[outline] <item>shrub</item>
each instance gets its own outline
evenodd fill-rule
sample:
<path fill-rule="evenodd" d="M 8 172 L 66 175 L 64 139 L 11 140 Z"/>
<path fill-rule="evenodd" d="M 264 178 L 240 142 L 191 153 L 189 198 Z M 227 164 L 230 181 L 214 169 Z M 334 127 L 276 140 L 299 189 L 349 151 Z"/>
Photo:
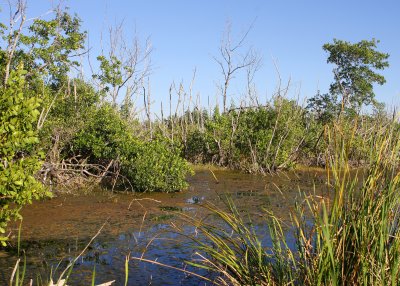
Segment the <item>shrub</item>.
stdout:
<path fill-rule="evenodd" d="M 215 146 L 215 143 L 206 132 L 203 132 L 199 130 L 194 130 L 189 132 L 187 136 L 186 148 L 185 151 L 185 158 L 190 161 L 194 163 L 206 163 L 211 161 L 213 155 L 217 153 L 217 146 Z"/>
<path fill-rule="evenodd" d="M 187 186 L 185 179 L 190 170 L 186 161 L 180 157 L 181 150 L 172 144 L 166 139 L 161 137 L 152 141 L 141 141 L 133 136 L 133 131 L 128 125 L 126 121 L 122 119 L 118 111 L 110 105 L 105 104 L 97 110 L 95 112 L 86 125 L 76 136 L 70 149 L 74 154 L 87 158 L 87 162 L 94 164 L 108 165 L 111 160 L 115 161 L 120 169 L 119 175 L 123 178 L 128 180 L 134 189 L 138 191 L 159 191 L 170 192 L 182 189 Z"/>
<path fill-rule="evenodd" d="M 248 162 L 241 162 L 242 165 L 247 165 L 249 170 L 265 172 L 265 170 L 270 171 L 292 167 L 297 162 L 300 148 L 304 141 L 306 134 L 307 127 L 304 123 L 304 109 L 294 101 L 289 100 L 282 98 L 276 98 L 272 106 L 260 107 L 243 111 L 235 140 L 235 146 L 243 160 Z"/>
<path fill-rule="evenodd" d="M 122 147 L 126 145 L 126 141 L 130 140 L 132 135 L 130 134 L 129 129 L 125 121 L 121 119 L 119 113 L 109 104 L 105 104 L 93 112 L 93 116 L 89 117 L 84 128 L 77 133 L 70 149 L 74 153 L 78 153 L 92 163 L 99 163 L 100 161 L 107 160 L 116 159 L 121 155 Z"/>
<path fill-rule="evenodd" d="M 132 180 L 134 187 L 139 191 L 143 191 L 147 192 L 158 191 L 171 192 L 183 189 L 188 186 L 186 179 L 187 174 L 191 173 L 190 167 L 184 159 L 180 157 L 181 150 L 164 138 L 159 138 L 149 142 L 145 142 L 140 144 L 135 158 L 127 158 L 127 160 L 122 162 L 122 173 Z"/>
<path fill-rule="evenodd" d="M 29 96 L 25 88 L 24 72 L 21 69 L 16 72 L 12 73 L 8 81 L 8 86 L 0 89 L 0 208 L 0 242 L 4 245 L 6 238 L 4 235 L 7 224 L 11 219 L 19 218 L 19 211 L 20 207 L 48 194 L 40 182 L 37 181 L 34 176 L 41 166 L 41 163 L 38 156 L 32 153 L 32 147 L 38 140 L 34 126 L 39 114 L 38 108 L 40 101 L 36 95 Z"/>

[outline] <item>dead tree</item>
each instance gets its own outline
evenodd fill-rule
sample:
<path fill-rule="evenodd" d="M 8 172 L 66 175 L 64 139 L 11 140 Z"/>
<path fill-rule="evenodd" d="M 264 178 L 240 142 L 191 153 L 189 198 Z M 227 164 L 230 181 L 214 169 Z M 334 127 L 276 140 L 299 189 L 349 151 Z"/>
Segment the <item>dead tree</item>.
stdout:
<path fill-rule="evenodd" d="M 101 39 L 101 46 L 102 48 L 101 55 L 97 58 L 100 63 L 100 72 L 96 74 L 92 68 L 93 77 L 98 88 L 102 91 L 110 98 L 112 103 L 116 105 L 121 92 L 125 92 L 125 97 L 122 102 L 129 102 L 136 101 L 138 96 L 141 92 L 146 78 L 150 75 L 151 69 L 151 57 L 152 47 L 149 39 L 146 40 L 144 45 L 141 45 L 139 38 L 135 36 L 130 44 L 127 41 L 124 34 L 123 23 L 114 27 L 110 27 L 108 31 L 108 40 L 107 45 L 104 44 L 103 37 Z M 133 116 L 134 110 L 129 112 Z M 136 98 L 131 98 L 135 96 Z"/>
<path fill-rule="evenodd" d="M 261 59 L 259 55 L 255 52 L 253 48 L 248 48 L 243 54 L 242 50 L 244 49 L 244 43 L 252 27 L 251 25 L 248 30 L 240 37 L 238 41 L 233 41 L 231 37 L 231 26 L 229 23 L 226 30 L 224 34 L 219 51 L 219 57 L 214 57 L 214 59 L 220 67 L 223 77 L 223 83 L 219 87 L 222 95 L 223 103 L 223 112 L 226 112 L 227 109 L 226 104 L 228 94 L 228 90 L 232 79 L 235 77 L 236 73 L 242 69 L 252 67 L 254 69 L 258 67 L 260 63 Z"/>
<path fill-rule="evenodd" d="M 16 51 L 20 36 L 26 20 L 26 1 L 19 0 L 16 5 L 15 11 L 12 10 L 12 6 L 9 0 L 10 14 L 10 20 L 8 30 L 8 37 L 6 52 L 6 62 L 4 78 L 4 84 L 6 87 L 9 76 L 11 64 L 12 63 L 15 51 Z"/>

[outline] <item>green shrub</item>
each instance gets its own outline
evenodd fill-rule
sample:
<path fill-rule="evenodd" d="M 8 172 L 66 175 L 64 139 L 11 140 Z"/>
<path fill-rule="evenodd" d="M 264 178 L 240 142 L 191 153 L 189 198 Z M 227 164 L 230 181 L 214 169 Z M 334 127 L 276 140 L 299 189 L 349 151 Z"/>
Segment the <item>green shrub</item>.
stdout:
<path fill-rule="evenodd" d="M 72 82 L 63 82 L 60 87 L 43 86 L 42 96 L 43 102 L 42 106 L 43 114 L 38 125 L 39 133 L 40 148 L 47 154 L 46 161 L 55 164 L 65 158 L 61 157 L 69 151 L 64 149 L 70 147 L 71 142 L 79 131 L 83 128 L 96 111 L 99 98 L 98 94 L 91 85 L 80 79 L 73 79 Z"/>
<path fill-rule="evenodd" d="M 199 130 L 193 130 L 187 134 L 187 139 L 185 153 L 185 158 L 190 161 L 194 163 L 204 163 L 211 162 L 213 155 L 218 153 L 216 144 L 212 139 L 207 132 L 202 132 Z"/>
<path fill-rule="evenodd" d="M 25 87 L 24 72 L 21 70 L 12 73 L 8 81 L 8 86 L 0 90 L 0 208 L 0 241 L 3 245 L 7 237 L 3 235 L 8 222 L 12 219 L 19 218 L 19 211 L 20 207 L 48 194 L 40 182 L 37 181 L 34 176 L 41 167 L 41 163 L 38 156 L 32 153 L 32 146 L 39 141 L 35 130 L 35 124 L 39 114 L 38 108 L 40 102 L 37 96 L 33 95 L 29 96 Z"/>
<path fill-rule="evenodd" d="M 137 156 L 122 162 L 122 173 L 132 180 L 132 182 L 136 190 L 148 192 L 157 191 L 171 192 L 183 189 L 187 187 L 186 177 L 191 171 L 189 166 L 185 159 L 180 156 L 181 150 L 166 139 L 160 138 L 152 141 L 141 143 L 138 149 Z"/>
<path fill-rule="evenodd" d="M 76 136 L 70 149 L 75 156 L 78 155 L 87 158 L 87 163 L 106 165 L 113 159 L 120 168 L 120 179 L 127 179 L 135 190 L 140 191 L 159 191 L 170 192 L 180 190 L 187 186 L 185 179 L 190 170 L 186 161 L 180 157 L 181 149 L 173 145 L 166 139 L 160 138 L 152 141 L 140 140 L 133 136 L 133 131 L 128 125 L 126 121 L 122 119 L 118 111 L 110 105 L 106 104 L 96 110 L 86 125 Z"/>
<path fill-rule="evenodd" d="M 128 126 L 124 120 L 122 120 L 117 110 L 108 104 L 104 104 L 94 112 L 92 116 L 88 118 L 88 121 L 82 130 L 77 133 L 70 150 L 74 153 L 78 153 L 85 158 L 88 158 L 88 162 L 97 163 L 100 161 L 105 160 L 117 159 L 121 155 L 122 146 L 126 146 L 126 142 L 131 137 Z"/>
<path fill-rule="evenodd" d="M 289 100 L 282 98 L 276 98 L 271 106 L 255 108 L 242 111 L 241 117 L 234 141 L 241 162 L 237 162 L 242 166 L 247 166 L 248 170 L 259 171 L 268 171 L 293 167 L 298 160 L 300 148 L 304 141 L 307 129 L 303 115 L 305 110 L 294 101 Z"/>

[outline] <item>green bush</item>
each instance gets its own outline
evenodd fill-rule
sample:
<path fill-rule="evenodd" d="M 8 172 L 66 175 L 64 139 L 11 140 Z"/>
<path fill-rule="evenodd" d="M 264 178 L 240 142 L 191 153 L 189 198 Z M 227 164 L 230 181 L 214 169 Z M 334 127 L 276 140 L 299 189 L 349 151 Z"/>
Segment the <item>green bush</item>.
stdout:
<path fill-rule="evenodd" d="M 106 165 L 113 159 L 120 168 L 120 179 L 127 179 L 135 190 L 148 192 L 159 191 L 170 192 L 180 190 L 188 186 L 185 179 L 190 170 L 186 161 L 180 156 L 181 152 L 180 148 L 173 145 L 166 139 L 161 137 L 159 139 L 151 141 L 141 140 L 133 136 L 133 131 L 124 119 L 122 119 L 118 111 L 110 105 L 106 104 L 95 111 L 93 115 L 82 130 L 78 132 L 71 145 L 70 149 L 74 156 L 78 155 L 87 159 L 87 163 Z"/>
<path fill-rule="evenodd" d="M 199 130 L 193 130 L 188 133 L 185 151 L 185 158 L 190 161 L 194 163 L 206 163 L 211 161 L 213 155 L 218 153 L 216 144 L 212 139 L 207 132 L 203 132 Z"/>
<path fill-rule="evenodd" d="M 297 163 L 300 147 L 304 143 L 307 131 L 307 127 L 304 118 L 304 109 L 294 101 L 289 100 L 282 98 L 276 98 L 271 106 L 243 110 L 240 119 L 234 139 L 235 151 L 235 157 L 233 158 L 238 166 L 243 167 L 249 171 L 260 171 L 282 169 L 293 167 Z"/>
<path fill-rule="evenodd" d="M 24 72 L 21 70 L 12 73 L 8 81 L 8 85 L 0 90 L 0 208 L 0 242 L 4 245 L 6 238 L 4 235 L 7 224 L 11 219 L 19 218 L 19 211 L 20 207 L 48 194 L 40 182 L 37 181 L 34 176 L 41 167 L 41 163 L 38 156 L 32 153 L 32 146 L 39 141 L 35 130 L 35 124 L 39 114 L 38 108 L 40 102 L 37 96 L 33 95 L 29 96 L 25 88 Z"/>
<path fill-rule="evenodd" d="M 104 104 L 93 113 L 88 119 L 84 128 L 77 133 L 70 150 L 74 153 L 79 153 L 80 156 L 87 158 L 89 163 L 98 163 L 105 160 L 117 159 L 122 155 L 121 152 L 128 141 L 132 138 L 126 123 L 120 116 L 117 110 L 108 104 Z"/>
<path fill-rule="evenodd" d="M 158 191 L 171 192 L 183 189 L 187 187 L 186 177 L 191 171 L 189 166 L 185 159 L 180 156 L 181 150 L 164 138 L 160 138 L 149 142 L 144 142 L 140 144 L 135 158 L 129 158 L 122 162 L 122 174 L 126 175 L 132 182 L 136 190 L 146 192 Z"/>
<path fill-rule="evenodd" d="M 96 111 L 99 100 L 99 95 L 90 84 L 80 79 L 74 79 L 70 82 L 63 82 L 60 87 L 44 86 L 41 97 L 43 101 L 42 105 L 45 116 L 42 116 L 41 121 L 38 125 L 39 133 L 40 148 L 47 153 L 46 161 L 52 163 L 56 164 L 63 159 L 62 157 L 66 152 L 65 148 L 69 147 L 77 132 L 81 130 L 93 115 Z"/>

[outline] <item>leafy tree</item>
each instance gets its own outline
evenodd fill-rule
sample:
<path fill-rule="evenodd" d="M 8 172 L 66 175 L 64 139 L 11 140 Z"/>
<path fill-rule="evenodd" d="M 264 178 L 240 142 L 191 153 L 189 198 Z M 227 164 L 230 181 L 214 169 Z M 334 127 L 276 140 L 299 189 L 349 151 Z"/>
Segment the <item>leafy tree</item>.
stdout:
<path fill-rule="evenodd" d="M 19 218 L 19 211 L 20 207 L 48 194 L 45 190 L 41 183 L 36 180 L 34 176 L 40 168 L 41 164 L 38 155 L 32 154 L 32 146 L 39 141 L 34 126 L 39 114 L 38 108 L 40 103 L 39 98 L 35 95 L 28 96 L 25 87 L 25 83 L 24 76 L 27 72 L 20 70 L 11 73 L 8 82 L 8 88 L 0 88 L 0 208 L 0 242 L 4 245 L 7 238 L 4 234 L 8 222 L 12 219 Z"/>
<path fill-rule="evenodd" d="M 327 62 L 335 65 L 334 71 L 335 82 L 330 85 L 330 93 L 333 95 L 339 95 L 342 97 L 341 110 L 348 108 L 355 110 L 359 110 L 362 105 L 368 105 L 373 103 L 375 95 L 373 91 L 373 85 L 376 83 L 382 86 L 385 82 L 385 78 L 375 70 L 382 70 L 389 66 L 388 59 L 389 55 L 376 50 L 378 42 L 374 39 L 370 40 L 363 40 L 355 44 L 345 41 L 334 39 L 332 43 L 323 44 L 323 49 L 329 53 Z"/>
<path fill-rule="evenodd" d="M 81 20 L 76 16 L 72 16 L 66 11 L 57 11 L 54 19 L 47 20 L 39 19 L 35 20 L 29 28 L 29 34 L 22 37 L 21 41 L 26 47 L 30 47 L 29 53 L 25 54 L 26 59 L 30 65 L 30 73 L 38 72 L 49 76 L 51 80 L 58 80 L 66 76 L 71 66 L 78 66 L 79 62 L 75 60 L 77 51 L 81 50 L 84 46 L 84 42 L 86 33 L 80 31 L 80 26 Z"/>
<path fill-rule="evenodd" d="M 27 71 L 26 79 L 30 81 L 35 80 L 38 76 L 43 79 L 45 78 L 54 83 L 67 76 L 71 66 L 78 66 L 79 64 L 76 60 L 78 53 L 84 46 L 84 41 L 87 33 L 80 31 L 80 26 L 81 20 L 76 16 L 71 16 L 67 10 L 55 9 L 53 18 L 48 20 L 40 18 L 34 20 L 32 24 L 25 28 L 26 8 L 24 1 L 18 1 L 14 16 L 11 20 L 12 25 L 7 30 L 4 24 L 0 25 L 2 40 L 0 52 L 0 63 L 3 82 L 6 85 L 9 75 L 9 71 L 15 69 L 20 62 L 24 62 L 24 66 Z M 18 21 L 20 25 L 16 25 Z"/>
<path fill-rule="evenodd" d="M 319 90 L 316 95 L 308 100 L 308 104 L 306 108 L 307 109 L 312 112 L 318 122 L 324 125 L 330 122 L 335 118 L 338 113 L 340 109 L 338 102 L 337 95 L 335 94 L 327 93 L 321 94 Z"/>
<path fill-rule="evenodd" d="M 109 97 L 115 106 L 122 91 L 125 93 L 123 101 L 127 102 L 142 89 L 144 80 L 149 74 L 151 68 L 150 63 L 151 46 L 149 41 L 146 41 L 145 46 L 141 45 L 137 37 L 134 37 L 131 45 L 128 45 L 124 38 L 123 28 L 122 24 L 110 28 L 109 33 L 109 46 L 106 48 L 102 47 L 102 54 L 97 57 L 99 64 L 99 71 L 92 76 L 96 84 L 104 97 Z"/>

